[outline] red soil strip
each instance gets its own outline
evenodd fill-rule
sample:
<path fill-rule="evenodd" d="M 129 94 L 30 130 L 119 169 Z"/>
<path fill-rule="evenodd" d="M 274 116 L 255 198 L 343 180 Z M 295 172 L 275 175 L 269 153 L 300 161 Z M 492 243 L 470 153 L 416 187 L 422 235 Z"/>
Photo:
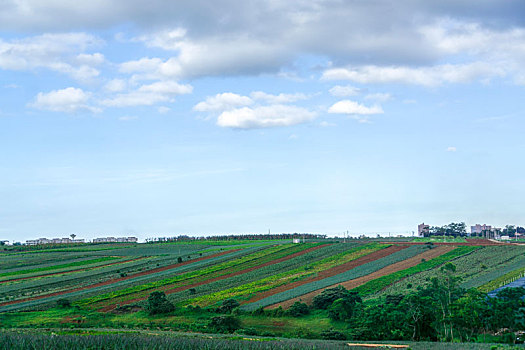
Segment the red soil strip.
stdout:
<path fill-rule="evenodd" d="M 243 301 L 242 304 L 252 303 L 270 296 L 279 293 L 295 288 L 302 285 L 323 279 L 330 277 L 349 270 L 359 266 L 379 259 L 406 248 L 406 246 L 401 246 L 393 245 L 388 247 L 371 253 L 346 263 L 321 271 L 314 277 L 289 283 L 260 293 L 256 295 L 247 301 Z"/>
<path fill-rule="evenodd" d="M 433 245 L 457 246 L 491 246 L 508 245 L 511 243 L 506 243 L 493 241 L 486 239 L 466 239 L 467 242 L 433 242 L 432 241 Z M 426 245 L 428 242 L 394 242 L 379 242 L 385 244 L 393 244 L 414 245 Z"/>
<path fill-rule="evenodd" d="M 311 304 L 314 297 L 322 292 L 323 290 L 336 287 L 336 286 L 341 285 L 347 289 L 350 290 L 362 285 L 370 281 L 408 268 L 418 265 L 422 259 L 430 260 L 446 253 L 456 248 L 457 247 L 445 245 L 424 252 L 413 257 L 387 266 L 379 270 L 367 275 L 319 289 L 295 298 L 284 301 L 267 307 L 269 310 L 280 306 L 285 309 L 286 309 L 293 305 L 296 301 L 300 301 Z"/>
<path fill-rule="evenodd" d="M 86 267 L 78 269 L 70 270 L 59 272 L 50 273 L 34 276 L 17 278 L 6 280 L 0 281 L 0 283 L 10 282 L 29 279 L 34 278 L 46 277 L 50 276 L 70 273 L 74 272 L 83 271 L 90 269 L 94 269 L 119 264 L 136 261 L 139 260 L 146 258 L 147 257 L 140 257 L 138 258 L 110 263 L 91 267 Z"/>
<path fill-rule="evenodd" d="M 41 299 L 49 297 L 61 295 L 69 293 L 93 288 L 111 284 L 141 276 L 147 275 L 163 271 L 182 266 L 196 262 L 220 256 L 234 252 L 241 249 L 235 249 L 219 253 L 187 261 L 180 263 L 169 265 L 142 272 L 132 275 L 128 276 L 97 283 L 92 285 L 52 293 L 23 299 L 0 303 L 0 306 L 4 306 L 29 301 Z"/>
<path fill-rule="evenodd" d="M 326 246 L 328 246 L 331 244 L 324 244 L 297 252 L 281 258 L 277 259 L 252 267 L 213 278 L 208 279 L 200 282 L 171 289 L 169 285 L 156 289 L 157 290 L 164 290 L 166 294 L 171 294 L 182 291 L 202 285 L 236 276 L 253 271 L 260 268 L 271 265 L 279 263 L 302 255 L 319 249 Z M 140 297 L 134 299 L 126 300 L 119 303 L 119 305 L 124 305 L 129 304 L 140 301 L 146 299 L 146 297 Z M 103 312 L 107 312 L 112 310 L 116 308 L 116 304 L 112 304 L 104 307 L 97 311 Z"/>

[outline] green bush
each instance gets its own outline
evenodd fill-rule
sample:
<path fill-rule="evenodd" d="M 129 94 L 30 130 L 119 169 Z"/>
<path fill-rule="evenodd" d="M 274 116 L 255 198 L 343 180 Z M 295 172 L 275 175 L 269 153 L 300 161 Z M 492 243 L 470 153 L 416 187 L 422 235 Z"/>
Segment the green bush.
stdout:
<path fill-rule="evenodd" d="M 310 311 L 307 305 L 307 304 L 296 301 L 287 311 L 287 314 L 293 317 L 301 317 L 301 316 L 309 314 Z"/>
<path fill-rule="evenodd" d="M 221 333 L 232 333 L 241 327 L 240 320 L 233 316 L 214 316 L 211 320 L 208 326 L 215 331 Z"/>
<path fill-rule="evenodd" d="M 70 300 L 65 298 L 62 298 L 57 300 L 57 304 L 59 307 L 66 308 L 71 306 L 71 304 Z"/>
<path fill-rule="evenodd" d="M 337 331 L 333 329 L 327 329 L 329 330 L 325 330 L 320 333 L 322 339 L 329 340 L 346 340 L 346 335 L 341 332 Z"/>
<path fill-rule="evenodd" d="M 174 311 L 174 306 L 166 297 L 165 293 L 157 291 L 150 294 L 147 301 L 146 307 L 146 311 L 151 315 L 167 313 Z"/>

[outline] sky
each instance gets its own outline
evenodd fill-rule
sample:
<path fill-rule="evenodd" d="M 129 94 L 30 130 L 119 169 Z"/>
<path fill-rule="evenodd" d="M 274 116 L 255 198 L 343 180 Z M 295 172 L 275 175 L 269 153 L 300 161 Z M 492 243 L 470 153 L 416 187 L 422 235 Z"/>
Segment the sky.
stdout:
<path fill-rule="evenodd" d="M 456 0 L 426 1 L 260 0 L 126 1 L 4 0 L 0 2 L 0 239 L 23 241 L 40 237 L 65 237 L 73 233 L 87 239 L 104 236 L 135 236 L 143 239 L 156 236 L 299 232 L 340 235 L 347 230 L 352 234 L 411 234 L 423 222 L 437 227 L 452 222 L 524 225 L 525 171 L 525 5 L 523 1 Z"/>

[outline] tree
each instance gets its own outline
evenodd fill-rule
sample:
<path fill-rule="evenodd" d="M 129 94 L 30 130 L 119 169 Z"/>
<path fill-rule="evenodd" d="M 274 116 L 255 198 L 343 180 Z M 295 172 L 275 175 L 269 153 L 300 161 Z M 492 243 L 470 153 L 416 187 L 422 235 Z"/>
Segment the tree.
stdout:
<path fill-rule="evenodd" d="M 71 239 L 74 240 L 76 236 L 77 235 L 73 233 L 73 234 L 70 235 Z"/>
<path fill-rule="evenodd" d="M 211 328 L 217 332 L 224 333 L 231 333 L 240 328 L 241 327 L 240 320 L 233 316 L 217 316 L 212 318 L 208 325 Z"/>
<path fill-rule="evenodd" d="M 287 312 L 290 316 L 294 317 L 298 317 L 309 314 L 309 310 L 308 306 L 304 303 L 297 301 L 287 310 Z"/>
<path fill-rule="evenodd" d="M 516 229 L 514 225 L 506 225 L 503 231 L 504 234 L 509 236 L 510 237 L 514 237 L 516 232 Z"/>
<path fill-rule="evenodd" d="M 240 306 L 239 302 L 237 300 L 233 299 L 225 299 L 222 304 L 217 310 L 218 312 L 225 313 L 231 313 L 233 309 L 234 309 Z"/>
<path fill-rule="evenodd" d="M 356 292 L 351 292 L 342 286 L 340 285 L 334 288 L 330 288 L 325 290 L 320 294 L 314 297 L 312 304 L 314 308 L 321 309 L 328 309 L 332 304 L 336 300 L 342 298 L 349 295 L 350 293 L 357 294 Z"/>
<path fill-rule="evenodd" d="M 148 298 L 146 307 L 146 311 L 151 315 L 167 313 L 174 311 L 174 306 L 167 298 L 165 292 L 154 291 L 156 292 L 151 293 Z"/>

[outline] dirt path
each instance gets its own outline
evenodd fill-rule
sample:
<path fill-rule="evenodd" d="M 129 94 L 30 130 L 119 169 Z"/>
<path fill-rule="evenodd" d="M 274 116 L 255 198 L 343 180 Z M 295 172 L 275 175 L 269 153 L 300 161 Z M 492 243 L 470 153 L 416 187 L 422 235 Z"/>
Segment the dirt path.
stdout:
<path fill-rule="evenodd" d="M 77 269 L 64 271 L 60 272 L 49 273 L 40 275 L 25 277 L 23 277 L 0 281 L 0 284 L 4 283 L 9 282 L 24 280 L 34 278 L 47 277 L 56 275 L 65 274 L 82 271 L 85 271 L 89 269 L 93 269 L 105 267 L 114 265 L 119 264 L 131 262 L 139 260 L 146 258 L 147 257 L 138 257 L 140 258 L 136 258 L 128 260 L 114 262 L 96 266 L 90 267 L 81 268 Z"/>
<path fill-rule="evenodd" d="M 292 289 L 302 285 L 336 275 L 366 263 L 374 261 L 406 248 L 406 246 L 401 246 L 393 245 L 388 247 L 371 253 L 346 263 L 321 271 L 314 277 L 309 278 L 280 286 L 258 294 L 247 301 L 242 302 L 242 304 L 248 304 L 263 299 L 272 295 Z"/>
<path fill-rule="evenodd" d="M 335 284 L 309 293 L 280 303 L 269 306 L 266 308 L 271 309 L 276 308 L 280 306 L 287 309 L 297 301 L 301 301 L 310 304 L 315 296 L 321 293 L 323 290 L 341 285 L 349 290 L 362 285 L 370 281 L 381 277 L 390 274 L 415 266 L 421 263 L 421 259 L 429 260 L 444 254 L 454 249 L 454 246 L 443 245 L 424 252 L 406 260 L 392 264 L 370 274 L 344 282 Z"/>
<path fill-rule="evenodd" d="M 305 254 L 329 245 L 331 244 L 326 244 L 314 247 L 298 252 L 289 255 L 275 260 L 242 270 L 231 273 L 188 285 L 170 289 L 170 286 L 163 286 L 162 288 L 158 288 L 155 290 L 163 290 L 167 294 L 171 294 L 182 291 L 202 285 L 216 281 L 225 279 L 247 273 L 263 267 L 268 266 L 282 262 Z M 146 299 L 146 297 L 141 297 L 132 299 L 120 302 L 119 305 L 125 305 L 137 302 Z M 107 312 L 112 310 L 116 308 L 116 304 L 112 304 L 99 309 L 98 311 L 103 312 Z"/>
<path fill-rule="evenodd" d="M 137 277 L 155 273 L 167 270 L 200 261 L 220 256 L 234 252 L 241 249 L 236 249 L 234 250 L 230 250 L 223 252 L 179 263 L 157 268 L 151 270 L 145 271 L 132 275 L 128 276 L 97 283 L 95 284 L 72 289 L 37 296 L 23 299 L 15 300 L 7 302 L 0 303 L 0 306 L 10 305 L 28 301 L 36 300 L 65 294 L 78 291 L 85 290 L 107 285 Z"/>

